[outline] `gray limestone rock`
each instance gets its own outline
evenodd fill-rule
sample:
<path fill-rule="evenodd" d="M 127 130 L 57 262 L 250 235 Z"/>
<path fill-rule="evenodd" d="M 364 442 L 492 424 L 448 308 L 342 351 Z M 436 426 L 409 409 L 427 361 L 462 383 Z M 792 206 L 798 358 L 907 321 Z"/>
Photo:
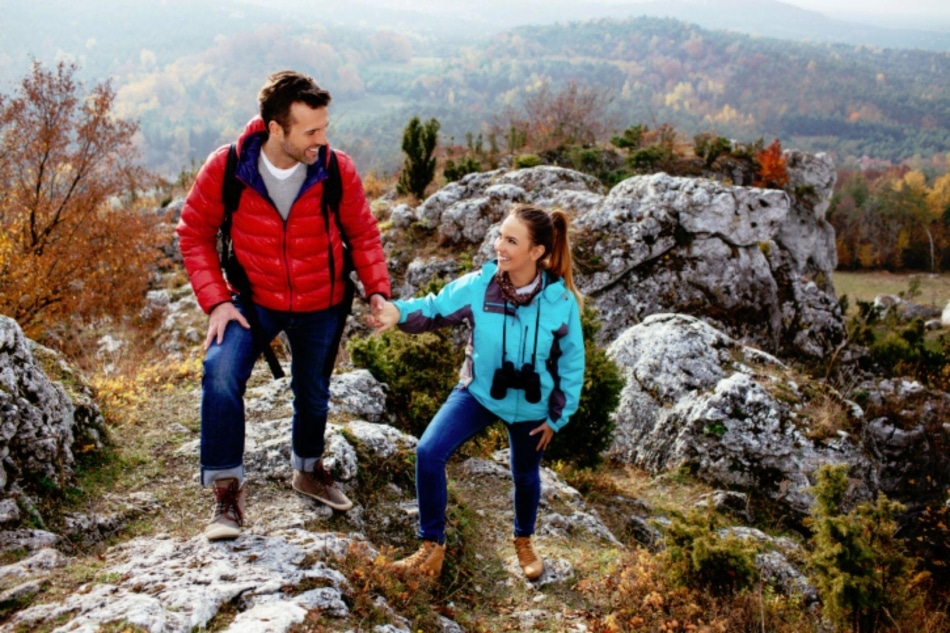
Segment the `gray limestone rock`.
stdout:
<path fill-rule="evenodd" d="M 586 271 L 577 281 L 599 309 L 604 322 L 600 340 L 608 343 L 625 329 L 652 314 L 663 312 L 688 313 L 705 320 L 733 336 L 773 352 L 790 351 L 818 357 L 844 340 L 844 327 L 830 280 L 834 259 L 834 239 L 829 225 L 812 210 L 807 213 L 784 191 L 728 186 L 715 181 L 671 177 L 663 173 L 627 179 L 613 188 L 599 208 L 587 212 L 576 220 Z"/>
<path fill-rule="evenodd" d="M 74 450 L 99 450 L 105 431 L 105 422 L 92 397 L 92 391 L 78 373 L 66 363 L 62 356 L 27 339 L 16 322 L 0 315 L 0 453 L 3 457 L 0 467 L 0 495 L 5 495 L 20 479 L 37 483 L 40 479 L 60 489 L 71 480 L 75 467 Z"/>
<path fill-rule="evenodd" d="M 469 175 L 434 194 L 416 210 L 422 225 L 438 233 L 444 243 L 478 245 L 472 262 L 477 266 L 494 257 L 493 244 L 500 221 L 513 206 L 521 202 L 573 212 L 578 260 L 577 284 L 599 310 L 604 324 L 599 337 L 605 345 L 630 326 L 655 313 L 674 312 L 696 315 L 733 337 L 768 350 L 821 357 L 844 341 L 845 330 L 831 279 L 836 262 L 834 232 L 825 217 L 836 177 L 833 164 L 827 156 L 788 152 L 791 192 L 732 186 L 711 180 L 672 177 L 662 173 L 628 178 L 605 193 L 602 185 L 592 177 L 559 167 L 544 166 L 512 171 L 499 170 Z M 406 273 L 413 276 L 400 295 L 405 296 L 435 276 L 451 272 L 430 263 L 414 262 Z"/>
<path fill-rule="evenodd" d="M 329 617 L 344 617 L 349 613 L 341 595 L 348 585 L 345 577 L 330 566 L 342 559 L 352 544 L 367 548 L 367 543 L 334 534 L 315 534 L 300 530 L 287 530 L 268 535 L 245 535 L 230 543 L 210 543 L 202 535 L 186 541 L 175 538 L 138 538 L 110 550 L 104 578 L 115 578 L 112 583 L 87 585 L 61 603 L 36 605 L 18 613 L 8 624 L 12 627 L 36 627 L 65 618 L 71 630 L 93 632 L 106 622 L 123 620 L 150 631 L 185 633 L 206 625 L 223 605 L 234 604 L 240 612 L 230 631 L 286 631 L 291 624 L 302 621 L 308 610 L 318 608 Z M 295 595 L 285 595 L 284 586 L 300 584 L 308 579 L 319 579 L 325 587 Z"/>
<path fill-rule="evenodd" d="M 424 286 L 431 281 L 438 278 L 449 280 L 454 279 L 458 276 L 461 270 L 460 264 L 454 259 L 442 259 L 431 257 L 425 260 L 419 259 L 413 260 L 406 269 L 403 284 L 395 294 L 400 298 L 412 298 Z"/>
<path fill-rule="evenodd" d="M 857 498 L 869 498 L 875 483 L 875 470 L 854 438 L 837 435 L 821 438 L 809 431 L 808 420 L 796 414 L 806 399 L 793 389 L 783 388 L 781 400 L 766 387 L 782 385 L 782 363 L 766 354 L 745 347 L 697 318 L 670 314 L 649 316 L 642 324 L 631 327 L 608 348 L 608 354 L 619 366 L 627 381 L 615 414 L 616 428 L 610 456 L 657 473 L 684 467 L 711 485 L 762 495 L 780 504 L 795 517 L 805 516 L 812 502 L 809 490 L 813 473 L 822 464 L 845 462 L 852 464 Z"/>
<path fill-rule="evenodd" d="M 330 407 L 331 413 L 342 413 L 357 418 L 375 422 L 379 421 L 385 412 L 386 396 L 384 386 L 376 380 L 368 370 L 362 369 L 336 374 L 331 377 L 330 393 Z"/>

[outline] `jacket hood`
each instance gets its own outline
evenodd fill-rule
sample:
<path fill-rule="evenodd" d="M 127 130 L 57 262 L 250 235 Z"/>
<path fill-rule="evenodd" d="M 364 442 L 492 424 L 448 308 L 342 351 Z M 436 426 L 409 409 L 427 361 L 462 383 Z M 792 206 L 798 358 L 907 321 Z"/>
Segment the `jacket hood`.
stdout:
<path fill-rule="evenodd" d="M 266 140 L 267 132 L 263 120 L 259 114 L 247 122 L 242 133 L 237 141 L 238 151 L 241 153 L 249 139 L 255 135 L 262 135 L 261 143 Z"/>

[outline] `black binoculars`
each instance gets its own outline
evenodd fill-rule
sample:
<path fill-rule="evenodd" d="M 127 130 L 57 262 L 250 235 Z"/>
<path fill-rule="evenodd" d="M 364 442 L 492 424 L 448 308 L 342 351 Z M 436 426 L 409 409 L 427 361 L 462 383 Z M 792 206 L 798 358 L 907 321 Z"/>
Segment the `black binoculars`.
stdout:
<path fill-rule="evenodd" d="M 490 394 L 494 399 L 501 399 L 505 397 L 508 389 L 515 389 L 524 390 L 526 402 L 537 403 L 541 399 L 540 376 L 534 369 L 533 365 L 529 363 L 524 364 L 521 370 L 516 370 L 512 361 L 504 361 L 502 367 L 495 371 L 491 387 Z"/>

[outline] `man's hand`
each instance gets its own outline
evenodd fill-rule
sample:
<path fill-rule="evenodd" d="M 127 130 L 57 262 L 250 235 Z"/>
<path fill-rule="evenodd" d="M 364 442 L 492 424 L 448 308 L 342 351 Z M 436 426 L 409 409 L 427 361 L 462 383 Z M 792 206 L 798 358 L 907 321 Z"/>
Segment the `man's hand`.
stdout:
<path fill-rule="evenodd" d="M 530 431 L 529 435 L 535 435 L 540 433 L 541 437 L 536 450 L 540 451 L 544 450 L 553 438 L 555 433 L 553 429 L 545 422 L 545 423 L 537 427 Z"/>
<path fill-rule="evenodd" d="M 250 325 L 245 318 L 237 309 L 232 302 L 228 301 L 220 304 L 213 309 L 209 316 L 209 326 L 207 335 L 203 345 L 206 352 L 214 340 L 220 345 L 223 340 L 225 331 L 229 322 L 235 319 L 244 329 L 249 329 Z"/>
<path fill-rule="evenodd" d="M 369 325 L 374 328 L 376 335 L 380 334 L 386 330 L 399 323 L 401 316 L 399 308 L 394 304 L 388 301 L 382 300 L 378 310 L 374 310 L 368 318 Z"/>
<path fill-rule="evenodd" d="M 387 299 L 380 294 L 376 293 L 371 295 L 369 299 L 371 314 L 376 317 L 383 309 Z"/>

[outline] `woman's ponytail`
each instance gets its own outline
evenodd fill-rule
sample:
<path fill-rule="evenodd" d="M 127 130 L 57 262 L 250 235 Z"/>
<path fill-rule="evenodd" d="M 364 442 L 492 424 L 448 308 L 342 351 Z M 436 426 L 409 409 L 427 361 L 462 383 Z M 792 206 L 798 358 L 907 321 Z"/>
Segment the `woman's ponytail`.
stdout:
<path fill-rule="evenodd" d="M 554 239 L 550 254 L 547 258 L 548 268 L 555 274 L 562 278 L 567 288 L 573 292 L 580 307 L 583 308 L 583 297 L 576 286 L 573 277 L 572 252 L 569 237 L 570 218 L 566 212 L 555 208 L 550 214 L 554 230 Z"/>

